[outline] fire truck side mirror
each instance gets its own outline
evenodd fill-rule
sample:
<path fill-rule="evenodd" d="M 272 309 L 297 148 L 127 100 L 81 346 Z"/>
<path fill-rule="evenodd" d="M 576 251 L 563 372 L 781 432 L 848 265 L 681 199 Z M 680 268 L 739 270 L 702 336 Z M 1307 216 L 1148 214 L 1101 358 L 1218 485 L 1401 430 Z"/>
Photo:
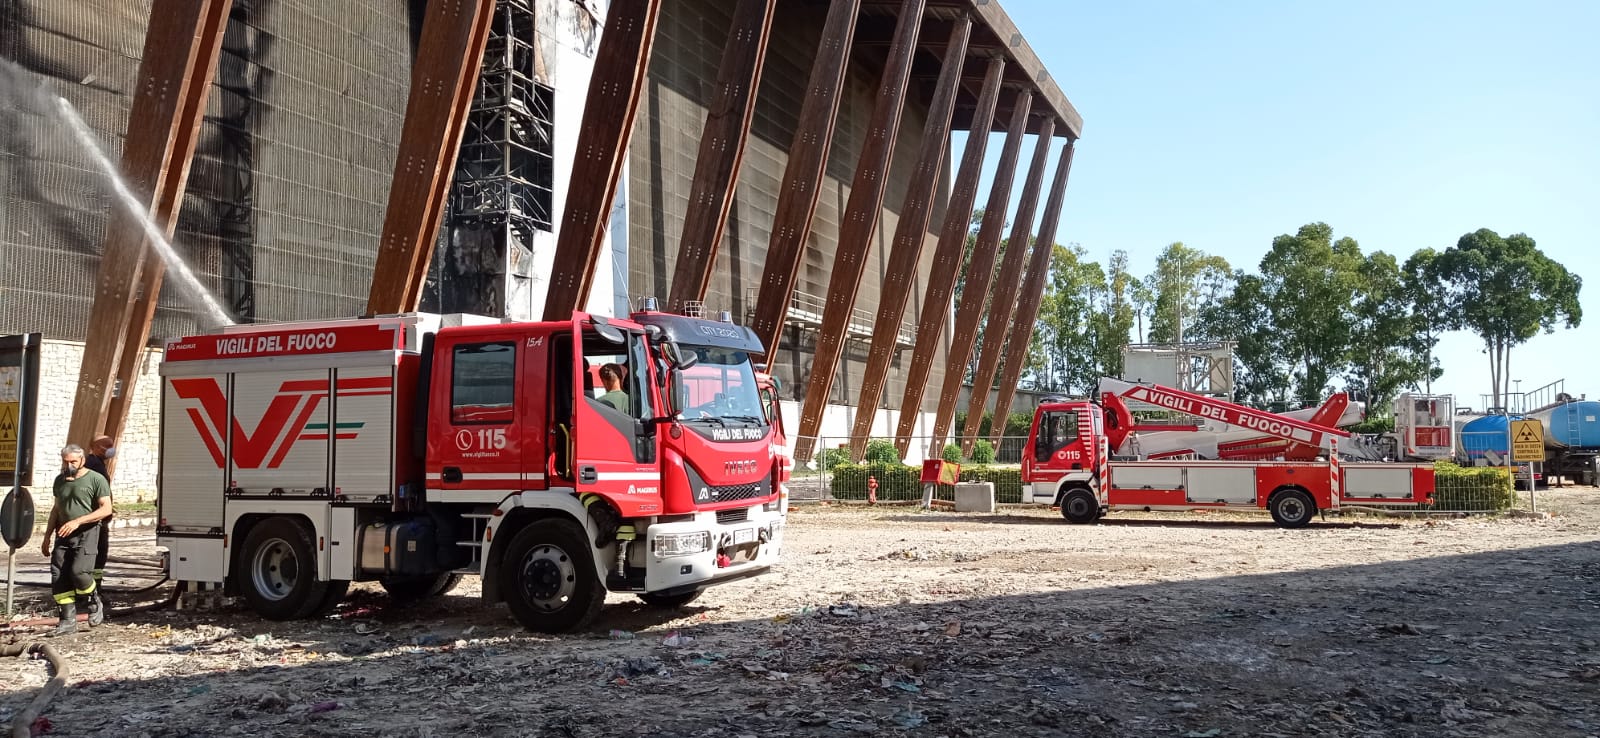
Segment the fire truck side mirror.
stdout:
<path fill-rule="evenodd" d="M 686 352 L 675 341 L 668 341 L 662 347 L 663 353 L 672 367 L 679 370 L 684 370 L 694 367 L 698 362 L 698 354 L 691 351 Z"/>
<path fill-rule="evenodd" d="M 594 325 L 597 334 L 608 342 L 615 344 L 623 344 L 627 342 L 626 334 L 620 329 L 608 323 L 596 321 Z"/>

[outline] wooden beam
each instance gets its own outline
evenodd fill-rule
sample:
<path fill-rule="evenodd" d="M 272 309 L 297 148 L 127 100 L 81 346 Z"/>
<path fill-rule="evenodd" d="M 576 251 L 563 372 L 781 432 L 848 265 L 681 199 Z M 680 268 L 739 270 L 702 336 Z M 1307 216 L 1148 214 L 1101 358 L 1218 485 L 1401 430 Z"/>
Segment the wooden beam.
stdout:
<path fill-rule="evenodd" d="M 817 51 L 814 58 L 777 201 L 752 329 L 762 341 L 769 361 L 778 349 L 792 292 L 810 232 L 834 132 L 860 0 L 832 0 Z"/>
<path fill-rule="evenodd" d="M 976 111 L 975 130 L 969 133 L 935 253 L 916 331 L 917 339 L 906 380 L 897 426 L 897 443 L 902 459 L 907 455 L 911 433 L 920 414 L 922 398 L 944 327 L 964 253 L 976 190 L 989 137 L 988 132 L 994 112 L 1005 64 L 1004 58 L 991 58 Z M 1015 144 L 1009 139 L 1000 164 L 1000 177 L 1010 179 L 1022 135 L 1019 131 L 1014 138 Z"/>
<path fill-rule="evenodd" d="M 801 415 L 799 438 L 816 437 L 844 345 L 857 294 L 882 207 L 882 202 L 904 105 L 904 95 L 917 42 L 925 0 L 904 0 L 900 9 L 895 43 L 891 48 L 882 75 L 879 92 L 860 153 L 846 209 L 842 216 L 838 244 L 832 267 L 828 295 Z M 803 443 L 796 447 L 795 456 L 798 461 L 809 461 L 813 447 Z"/>
<path fill-rule="evenodd" d="M 739 168 L 747 141 L 777 0 L 738 0 L 728 38 L 719 67 L 715 93 L 706 118 L 696 164 L 668 306 L 671 311 L 682 313 L 684 302 L 703 300 L 710 281 L 716 256 L 736 190 Z"/>
<path fill-rule="evenodd" d="M 377 314 L 414 311 L 418 306 L 432 254 L 476 85 L 495 0 L 437 0 L 428 4 L 422 27 L 390 193 L 369 296 L 368 313 Z"/>
<path fill-rule="evenodd" d="M 939 183 L 950 131 L 950 122 L 971 27 L 971 20 L 964 14 L 951 28 L 943 59 L 943 71 L 928 111 L 921 148 L 906 191 L 893 238 L 879 299 L 867 364 L 857 405 L 850 443 L 852 459 L 858 461 L 862 458 L 874 416 L 881 402 L 883 386 L 897 350 L 899 331 L 907 300 L 914 289 L 918 263 L 926 240 L 934 195 Z"/>
<path fill-rule="evenodd" d="M 930 444 L 936 449 L 942 448 L 959 400 L 960 386 L 973 350 L 979 321 L 982 317 L 994 268 L 1016 171 L 1016 165 L 1030 117 L 1031 94 L 1024 94 L 1012 112 L 1002 152 L 991 187 L 968 269 L 948 351 L 943 383 Z M 897 443 L 904 457 L 916 417 L 904 414 L 904 408 L 920 406 L 920 396 L 914 401 L 905 401 L 897 426 Z M 962 249 L 965 248 L 966 227 L 972 213 L 960 213 Z M 952 225 L 947 217 L 944 238 L 951 238 Z M 930 362 L 935 345 L 927 348 Z M 949 278 L 953 285 L 958 266 Z M 925 311 L 932 305 L 925 303 Z"/>
<path fill-rule="evenodd" d="M 134 193 L 149 193 L 149 215 L 169 238 L 175 227 L 226 22 L 232 0 L 154 0 L 119 167 Z M 122 368 L 136 365 L 146 341 L 164 268 L 133 215 L 114 205 L 109 215 L 93 301 L 87 320 L 86 344 L 67 441 L 85 445 L 112 425 L 119 430 L 135 376 Z M 123 378 L 115 422 L 111 422 L 113 384 L 119 377 Z M 148 299 L 136 304 L 141 284 Z"/>
<path fill-rule="evenodd" d="M 987 403 L 988 392 L 993 382 L 1003 350 L 1005 336 L 1015 310 L 1020 280 L 1029 248 L 1029 239 L 1053 134 L 1054 118 L 1045 120 L 1044 129 L 1038 137 L 1034 155 L 1006 248 L 992 301 L 987 314 L 982 340 L 977 350 L 978 364 L 968 405 L 968 413 L 962 438 L 963 454 L 969 456 Z"/>
<path fill-rule="evenodd" d="M 546 320 L 564 320 L 585 307 L 604 245 L 609 218 L 632 132 L 641 91 L 646 81 L 661 0 L 611 0 L 588 88 L 562 223 L 556 236 L 554 268 L 543 312 Z"/>
<path fill-rule="evenodd" d="M 1075 148 L 1070 140 L 1061 153 L 1041 225 L 1029 263 L 1016 314 L 1007 344 L 1009 347 L 998 387 L 994 418 L 1003 418 L 1007 415 L 1023 370 L 1048 274 L 1061 211 Z M 991 442 L 998 445 L 1006 424 L 1002 422 L 991 425 Z"/>

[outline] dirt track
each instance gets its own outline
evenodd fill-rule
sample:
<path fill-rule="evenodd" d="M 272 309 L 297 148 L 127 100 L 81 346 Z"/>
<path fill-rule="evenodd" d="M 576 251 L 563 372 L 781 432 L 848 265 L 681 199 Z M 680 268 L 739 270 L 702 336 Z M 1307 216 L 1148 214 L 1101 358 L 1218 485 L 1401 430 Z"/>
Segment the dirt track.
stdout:
<path fill-rule="evenodd" d="M 916 513 L 910 509 L 795 509 L 784 563 L 775 575 L 713 590 L 680 613 L 662 613 L 617 596 L 591 633 L 555 638 L 530 636 L 515 628 L 505 610 L 477 605 L 474 581 L 439 601 L 407 610 L 389 609 L 381 591 L 363 585 L 331 620 L 288 625 L 264 622 L 244 612 L 147 614 L 117 621 L 67 644 L 75 685 L 50 706 L 51 735 L 355 735 L 724 736 L 908 734 L 921 736 L 1166 735 L 1579 736 L 1600 734 L 1600 492 L 1591 489 L 1539 493 L 1554 519 L 1329 522 L 1282 532 L 1255 515 L 1120 515 L 1093 527 L 1069 526 L 1048 510 L 1028 509 L 991 516 Z M 46 677 L 38 663 L 0 663 L 0 718 L 8 718 Z"/>

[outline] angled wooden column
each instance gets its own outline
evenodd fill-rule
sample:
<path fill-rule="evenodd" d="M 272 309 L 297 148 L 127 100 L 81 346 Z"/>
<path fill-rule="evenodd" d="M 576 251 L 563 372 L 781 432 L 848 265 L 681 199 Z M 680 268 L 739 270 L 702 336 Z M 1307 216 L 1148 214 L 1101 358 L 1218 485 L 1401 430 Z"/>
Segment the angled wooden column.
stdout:
<path fill-rule="evenodd" d="M 925 0 L 905 0 L 900 7 L 895 34 L 885 65 L 874 110 L 868 126 L 843 217 L 823 317 L 801 415 L 800 438 L 816 437 L 845 343 L 856 296 L 879 217 L 904 103 L 905 93 L 915 51 Z M 796 460 L 809 462 L 814 445 L 802 442 L 795 449 Z"/>
<path fill-rule="evenodd" d="M 752 329 L 762 341 L 770 360 L 779 345 L 794 282 L 801 263 L 821 189 L 821 184 L 834 132 L 860 0 L 832 0 L 812 67 L 777 201 Z"/>
<path fill-rule="evenodd" d="M 940 179 L 961 72 L 965 65 L 967 44 L 971 33 L 971 20 L 963 14 L 952 28 L 925 126 L 921 148 L 904 197 L 886 266 L 867 362 L 850 441 L 852 460 L 862 459 L 874 416 L 880 404 L 883 385 L 898 347 L 900 326 L 908 298 L 914 289 L 917 267 L 927 235 L 932 203 Z"/>
<path fill-rule="evenodd" d="M 232 0 L 155 0 L 152 6 L 119 168 L 134 193 L 149 194 L 149 214 L 170 238 L 175 226 Z M 118 206 L 111 207 L 92 305 L 87 320 L 86 343 L 67 441 L 84 445 L 113 425 L 119 432 L 134 376 L 123 367 L 135 367 L 148 336 L 164 268 L 133 215 Z M 120 377 L 123 383 L 113 423 L 111 388 Z"/>
<path fill-rule="evenodd" d="M 776 0 L 739 0 L 718 71 L 715 92 L 704 124 L 668 305 L 670 311 L 681 312 L 685 302 L 703 300 L 715 263 L 716 256 L 736 190 L 739 169 L 755 107 Z"/>
<path fill-rule="evenodd" d="M 494 0 L 460 0 L 428 3 L 417 50 L 395 168 L 369 296 L 368 313 L 377 314 L 413 311 L 418 307 L 458 155 L 465 124 L 475 92 L 487 36 L 494 9 Z"/>
<path fill-rule="evenodd" d="M 621 171 L 626 159 L 641 90 L 645 84 L 661 0 L 611 0 L 588 88 L 562 221 L 557 232 L 553 271 L 543 312 L 546 320 L 565 320 L 586 305 L 602 249 Z"/>
<path fill-rule="evenodd" d="M 1047 283 L 1056 234 L 1075 148 L 1074 142 L 1069 141 L 1062 151 L 1047 201 L 1039 233 L 1036 239 L 1022 287 L 1016 314 L 1007 344 L 1008 348 L 1003 364 L 1002 378 L 998 386 L 994 417 L 1003 419 L 1008 414 L 1026 361 L 1044 288 Z M 998 445 L 1004 432 L 1004 423 L 996 423 L 991 428 L 991 442 Z"/>
<path fill-rule="evenodd" d="M 1047 118 L 1039 132 L 1034 155 L 1013 224 L 987 315 L 981 343 L 976 350 L 978 363 L 961 442 L 964 454 L 970 456 L 971 448 L 981 422 L 989 391 L 996 373 L 1006 333 L 1014 311 L 1023 268 L 1027 260 L 1032 226 L 1053 134 L 1054 118 Z"/>
<path fill-rule="evenodd" d="M 942 447 L 958 403 L 961 381 L 972 352 L 979 322 L 984 311 L 1015 176 L 1016 164 L 1025 137 L 1033 96 L 1025 90 L 1017 98 L 974 247 L 954 325 L 931 442 L 935 452 Z M 951 222 L 957 213 L 948 213 L 939 250 L 954 249 L 958 255 L 947 277 L 951 294 L 960 269 L 960 253 L 964 252 L 967 229 L 971 216 L 969 212 L 960 214 L 960 225 Z M 903 458 L 906 454 L 916 417 L 902 413 L 897 424 L 897 444 Z M 922 389 L 913 399 L 910 392 L 918 383 L 910 382 L 901 408 L 920 407 Z M 939 309 L 941 324 L 946 303 L 925 302 L 923 322 L 931 321 L 926 311 Z M 932 341 L 924 350 L 930 366 L 936 349 L 936 341 Z M 950 245 L 953 239 L 960 239 L 956 245 Z"/>
<path fill-rule="evenodd" d="M 923 394 L 944 327 L 963 257 L 976 190 L 1006 63 L 1003 57 L 996 56 L 990 60 L 976 109 L 936 250 L 916 330 L 916 340 L 897 420 L 896 442 L 901 458 L 905 458 L 909 450 L 910 434 L 919 415 Z M 1011 178 L 1027 118 L 1027 108 L 1024 104 L 1020 118 L 1014 119 L 998 168 L 997 177 Z M 991 273 L 993 256 L 991 251 L 986 271 Z"/>

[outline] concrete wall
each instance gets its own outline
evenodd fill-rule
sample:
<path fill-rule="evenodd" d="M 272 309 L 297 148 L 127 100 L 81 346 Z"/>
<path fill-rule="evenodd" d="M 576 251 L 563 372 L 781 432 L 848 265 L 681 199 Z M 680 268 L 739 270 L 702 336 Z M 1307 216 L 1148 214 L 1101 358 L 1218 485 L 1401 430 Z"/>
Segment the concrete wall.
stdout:
<path fill-rule="evenodd" d="M 37 504 L 45 507 L 50 502 L 52 482 L 60 467 L 59 450 L 69 442 L 87 447 L 92 439 L 68 439 L 68 431 L 84 344 L 76 341 L 46 340 L 41 347 L 40 386 L 37 428 L 34 449 L 34 492 Z M 153 348 L 144 352 L 125 430 L 118 448 L 112 490 L 116 502 L 146 502 L 155 500 L 160 431 L 159 423 L 161 382 L 157 373 L 161 352 Z"/>

